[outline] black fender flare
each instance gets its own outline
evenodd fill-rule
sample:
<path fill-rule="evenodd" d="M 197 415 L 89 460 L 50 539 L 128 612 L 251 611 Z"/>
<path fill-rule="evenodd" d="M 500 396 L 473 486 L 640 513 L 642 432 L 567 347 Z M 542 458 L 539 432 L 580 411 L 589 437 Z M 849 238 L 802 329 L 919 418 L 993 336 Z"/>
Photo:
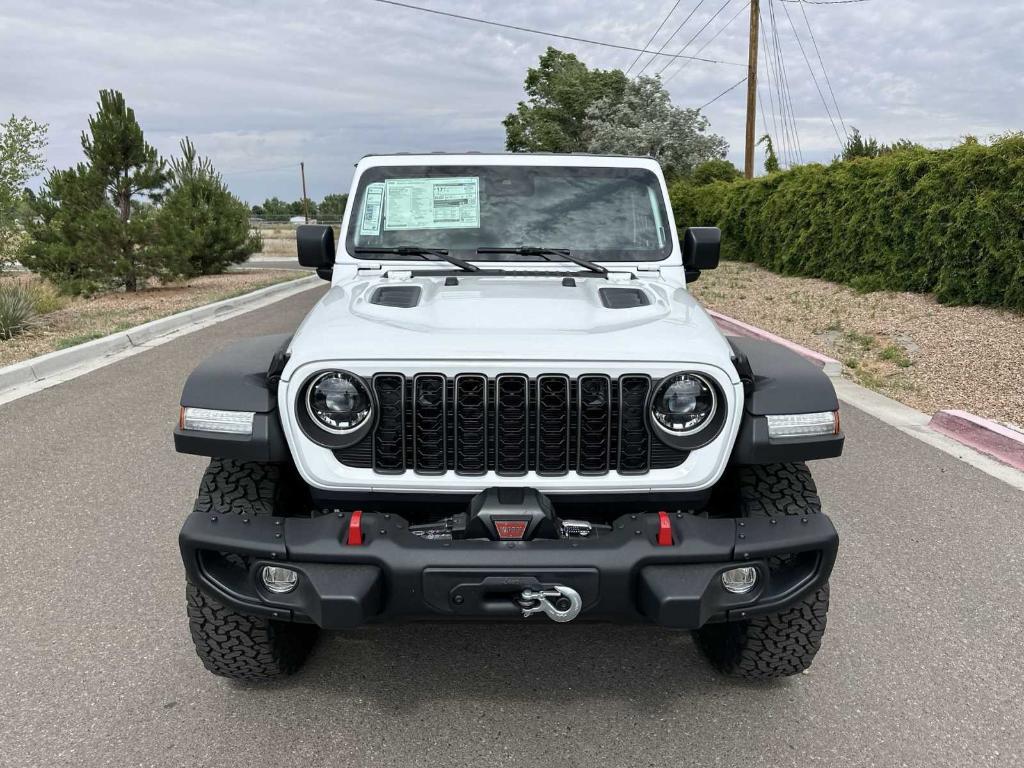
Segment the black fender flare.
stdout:
<path fill-rule="evenodd" d="M 181 453 L 249 461 L 288 462 L 291 457 L 282 429 L 277 407 L 277 384 L 287 358 L 287 349 L 292 337 L 291 333 L 250 338 L 233 343 L 205 360 L 190 374 L 185 383 L 180 402 L 182 407 L 191 407 L 254 412 L 252 435 L 234 435 L 184 430 L 179 423 L 174 432 L 175 449 Z"/>
<path fill-rule="evenodd" d="M 822 370 L 792 350 L 772 342 L 743 337 L 726 337 L 733 350 L 734 364 L 744 384 L 745 398 L 743 418 L 730 460 L 730 464 L 767 464 L 833 458 L 841 455 L 845 438 L 842 432 L 832 435 L 774 440 L 768 436 L 767 415 L 813 413 L 839 410 L 839 402 L 832 382 Z"/>

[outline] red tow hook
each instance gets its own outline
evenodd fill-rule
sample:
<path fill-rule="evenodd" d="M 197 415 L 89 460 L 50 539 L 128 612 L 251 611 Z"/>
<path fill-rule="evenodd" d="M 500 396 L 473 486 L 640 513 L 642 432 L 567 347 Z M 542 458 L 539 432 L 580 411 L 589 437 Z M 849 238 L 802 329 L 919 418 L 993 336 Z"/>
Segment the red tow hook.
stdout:
<path fill-rule="evenodd" d="M 347 545 L 363 545 L 363 534 L 361 528 L 361 522 L 362 510 L 356 510 L 352 512 L 348 525 Z"/>
<path fill-rule="evenodd" d="M 669 514 L 665 511 L 658 511 L 659 521 L 659 526 L 657 536 L 657 546 L 671 546 L 673 543 L 673 534 Z"/>

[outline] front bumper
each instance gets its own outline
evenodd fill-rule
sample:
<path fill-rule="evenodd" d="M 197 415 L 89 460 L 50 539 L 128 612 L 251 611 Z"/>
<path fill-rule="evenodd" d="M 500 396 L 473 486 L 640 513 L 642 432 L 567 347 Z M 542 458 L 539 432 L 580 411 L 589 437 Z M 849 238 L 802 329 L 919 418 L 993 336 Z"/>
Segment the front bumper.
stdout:
<path fill-rule="evenodd" d="M 427 540 L 411 534 L 401 516 L 376 513 L 362 513 L 362 544 L 347 545 L 350 516 L 346 511 L 313 518 L 250 517 L 191 513 L 178 537 L 186 572 L 201 592 L 241 612 L 286 621 L 311 622 L 328 629 L 352 628 L 369 622 L 452 619 L 510 619 L 522 616 L 514 598 L 524 589 L 560 584 L 574 588 L 583 599 L 581 618 L 616 621 L 652 622 L 669 627 L 695 629 L 709 622 L 734 621 L 781 610 L 827 581 L 837 556 L 838 534 L 827 516 L 731 519 L 707 519 L 685 514 L 671 514 L 672 544 L 658 545 L 658 514 L 624 515 L 615 521 L 613 532 L 595 538 L 521 541 Z M 299 572 L 299 585 L 289 594 L 270 594 L 259 581 L 261 567 L 280 564 Z M 759 579 L 752 592 L 737 596 L 721 586 L 720 573 L 740 565 L 757 566 Z M 782 556 L 786 566 L 769 571 L 768 560 Z"/>

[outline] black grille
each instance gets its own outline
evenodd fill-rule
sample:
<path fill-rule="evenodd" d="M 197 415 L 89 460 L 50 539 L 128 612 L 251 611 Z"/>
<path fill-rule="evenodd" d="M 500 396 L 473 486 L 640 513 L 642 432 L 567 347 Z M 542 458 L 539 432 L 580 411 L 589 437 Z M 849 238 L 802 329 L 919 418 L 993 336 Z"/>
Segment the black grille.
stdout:
<path fill-rule="evenodd" d="M 335 451 L 336 458 L 348 467 L 371 468 L 382 474 L 400 474 L 411 469 L 420 474 L 442 474 L 449 471 L 472 476 L 492 471 L 505 476 L 519 476 L 531 471 L 544 476 L 560 476 L 575 472 L 582 475 L 601 475 L 613 471 L 626 475 L 676 467 L 684 462 L 689 452 L 668 448 L 652 435 L 646 419 L 652 379 L 636 373 L 615 379 L 595 374 L 572 379 L 555 373 L 531 379 L 521 374 L 503 374 L 493 378 L 469 373 L 450 378 L 437 374 L 420 374 L 412 378 L 388 373 L 372 377 L 377 404 L 377 422 L 371 437 L 351 447 Z"/>

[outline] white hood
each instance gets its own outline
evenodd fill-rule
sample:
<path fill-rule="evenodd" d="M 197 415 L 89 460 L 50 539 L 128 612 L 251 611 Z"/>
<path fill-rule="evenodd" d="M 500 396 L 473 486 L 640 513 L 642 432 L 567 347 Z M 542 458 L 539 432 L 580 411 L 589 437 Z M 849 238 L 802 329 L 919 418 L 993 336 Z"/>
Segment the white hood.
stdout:
<path fill-rule="evenodd" d="M 403 361 L 532 361 L 553 363 L 704 363 L 732 372 L 731 350 L 712 321 L 684 287 L 656 279 L 637 279 L 615 282 L 583 273 L 566 286 L 562 276 L 488 276 L 458 275 L 456 285 L 446 285 L 444 276 L 411 277 L 403 280 L 357 276 L 347 283 L 336 283 L 306 318 L 291 343 L 291 358 L 285 378 L 299 365 L 323 361 L 382 361 L 382 370 L 400 368 Z M 370 301 L 379 286 L 419 286 L 421 290 L 416 307 L 381 306 Z M 603 288 L 626 288 L 643 290 L 649 302 L 645 307 L 613 308 L 605 306 L 598 291 Z"/>

